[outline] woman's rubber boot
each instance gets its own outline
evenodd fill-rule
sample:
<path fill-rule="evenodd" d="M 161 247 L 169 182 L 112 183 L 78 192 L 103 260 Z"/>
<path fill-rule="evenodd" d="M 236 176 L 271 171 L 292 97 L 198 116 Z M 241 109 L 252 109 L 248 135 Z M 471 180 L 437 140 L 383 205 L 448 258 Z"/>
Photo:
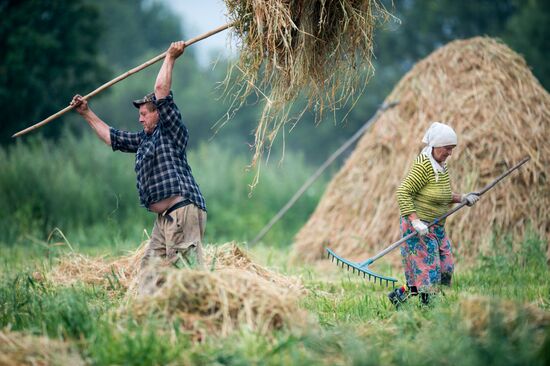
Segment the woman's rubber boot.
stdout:
<path fill-rule="evenodd" d="M 391 303 L 398 308 L 403 303 L 407 300 L 408 296 L 407 290 L 406 290 L 405 286 L 400 286 L 402 287 L 397 288 L 389 293 L 388 297 Z"/>
<path fill-rule="evenodd" d="M 421 304 L 422 303 L 424 305 L 428 305 L 430 300 L 430 295 L 427 293 L 420 293 Z"/>

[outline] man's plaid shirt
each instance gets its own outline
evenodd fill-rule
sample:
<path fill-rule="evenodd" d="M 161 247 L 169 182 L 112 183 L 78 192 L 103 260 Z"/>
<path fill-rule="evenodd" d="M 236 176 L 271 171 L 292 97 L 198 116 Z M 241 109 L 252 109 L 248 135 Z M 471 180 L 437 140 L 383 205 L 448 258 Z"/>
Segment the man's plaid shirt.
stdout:
<path fill-rule="evenodd" d="M 180 112 L 173 100 L 173 95 L 171 91 L 168 96 L 162 99 L 153 101 L 157 107 L 159 114 L 159 122 L 153 133 L 149 135 L 144 132 L 133 132 L 121 131 L 111 127 L 110 132 L 111 146 L 114 151 L 118 150 L 125 152 L 136 153 L 135 169 L 137 176 L 137 185 L 141 204 L 147 208 L 151 204 L 175 195 L 179 195 L 192 202 L 201 209 L 206 211 L 205 201 L 194 178 L 186 156 L 186 148 L 189 136 L 187 128 L 183 123 Z"/>

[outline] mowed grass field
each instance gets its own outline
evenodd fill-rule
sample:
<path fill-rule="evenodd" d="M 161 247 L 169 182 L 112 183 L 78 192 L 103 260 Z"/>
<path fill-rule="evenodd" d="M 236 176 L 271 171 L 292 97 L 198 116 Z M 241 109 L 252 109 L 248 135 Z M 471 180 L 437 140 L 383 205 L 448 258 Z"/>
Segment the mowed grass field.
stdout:
<path fill-rule="evenodd" d="M 388 289 L 372 283 L 328 263 L 312 266 L 288 264 L 289 249 L 261 246 L 248 250 L 244 245 L 240 246 L 257 264 L 282 274 L 299 278 L 305 289 L 300 297 L 298 306 L 307 315 L 301 325 L 284 327 L 267 333 L 252 330 L 244 324 L 225 336 L 213 332 L 199 340 L 191 334 L 181 331 L 180 321 L 155 316 L 145 317 L 119 316 L 117 310 L 126 306 L 125 289 L 113 279 L 108 286 L 91 285 L 78 280 L 67 286 L 48 280 L 48 275 L 57 264 L 73 252 L 67 245 L 16 247 L 3 246 L 0 271 L 0 364 L 31 363 L 42 359 L 48 364 L 64 364 L 78 362 L 95 365 L 162 365 L 167 364 L 252 365 L 543 365 L 550 363 L 550 275 L 544 252 L 546 243 L 531 234 L 518 244 L 509 241 L 494 242 L 495 252 L 468 267 L 459 264 L 452 288 L 439 295 L 426 307 L 413 297 L 397 311 L 386 298 Z M 95 248 L 80 252 L 109 253 L 109 248 Z M 23 334 L 34 336 L 13 342 L 7 340 Z M 379 270 L 387 274 L 390 269 L 381 264 Z"/>

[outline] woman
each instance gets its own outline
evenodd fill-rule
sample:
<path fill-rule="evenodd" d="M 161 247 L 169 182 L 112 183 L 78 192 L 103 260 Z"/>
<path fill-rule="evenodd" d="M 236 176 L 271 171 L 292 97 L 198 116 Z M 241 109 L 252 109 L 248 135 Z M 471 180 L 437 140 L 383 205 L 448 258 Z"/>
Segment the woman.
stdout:
<path fill-rule="evenodd" d="M 428 304 L 429 294 L 435 292 L 439 285 L 450 286 L 454 267 L 451 242 L 445 231 L 445 220 L 428 228 L 429 223 L 440 217 L 451 208 L 452 203 L 459 203 L 463 202 L 470 206 L 479 200 L 479 195 L 472 193 L 463 195 L 452 193 L 446 161 L 457 144 L 457 135 L 451 127 L 443 123 L 433 122 L 422 140 L 426 145 L 422 151 L 415 160 L 409 172 L 397 190 L 397 199 L 401 214 L 400 225 L 402 236 L 408 235 L 416 231 L 418 235 L 406 241 L 401 247 L 408 292 L 404 297 L 402 293 L 406 289 L 401 289 L 400 297 L 396 297 L 397 290 L 389 294 L 390 299 L 394 304 L 398 305 L 401 299 L 420 294 L 423 303 Z"/>

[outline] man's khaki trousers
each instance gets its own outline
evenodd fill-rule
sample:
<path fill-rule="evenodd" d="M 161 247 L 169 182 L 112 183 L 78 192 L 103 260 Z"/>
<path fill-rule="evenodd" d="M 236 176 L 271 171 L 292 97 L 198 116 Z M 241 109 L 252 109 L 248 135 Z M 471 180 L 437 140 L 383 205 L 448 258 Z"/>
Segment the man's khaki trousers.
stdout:
<path fill-rule="evenodd" d="M 207 216 L 206 212 L 194 205 L 190 204 L 175 210 L 168 215 L 164 214 L 158 214 L 151 236 L 140 265 L 141 276 L 140 277 L 140 294 L 151 294 L 159 284 L 158 272 L 160 267 L 169 265 L 182 266 L 193 268 L 204 268 L 204 262 L 202 244 Z"/>

